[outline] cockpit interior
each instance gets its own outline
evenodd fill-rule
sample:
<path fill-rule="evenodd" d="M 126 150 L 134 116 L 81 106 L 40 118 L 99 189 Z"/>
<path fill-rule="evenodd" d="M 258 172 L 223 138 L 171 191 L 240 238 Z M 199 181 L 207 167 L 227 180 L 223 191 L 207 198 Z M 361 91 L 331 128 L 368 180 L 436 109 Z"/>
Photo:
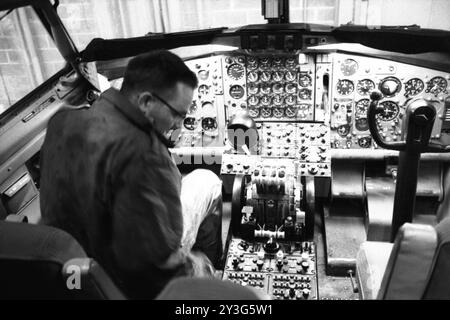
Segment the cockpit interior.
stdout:
<path fill-rule="evenodd" d="M 450 169 L 450 25 L 423 27 L 416 25 L 369 26 L 348 23 L 335 26 L 293 21 L 297 2 L 286 0 L 243 1 L 257 6 L 261 23 L 230 28 L 226 25 L 202 30 L 171 32 L 152 32 L 138 37 L 94 38 L 80 52 L 63 22 L 65 1 L 33 0 L 6 0 L 0 4 L 0 40 L 9 35 L 5 16 L 19 27 L 25 51 L 36 36 L 22 25 L 41 23 L 48 33 L 46 37 L 64 60 L 64 65 L 51 76 L 15 101 L 11 94 L 16 83 L 8 76 L 14 51 L 3 39 L 0 48 L 1 95 L 8 96 L 10 104 L 0 96 L 0 221 L 0 270 L 12 268 L 8 255 L 22 249 L 21 241 L 28 241 L 26 232 L 12 236 L 7 225 L 40 225 L 39 158 L 48 120 L 61 108 L 89 106 L 109 87 L 120 89 L 127 62 L 136 55 L 158 49 L 166 49 L 176 53 L 197 76 L 198 83 L 190 109 L 173 141 L 172 156 L 182 175 L 200 167 L 212 170 L 221 178 L 223 203 L 222 237 L 224 246 L 223 269 L 218 273 L 221 280 L 260 290 L 275 300 L 450 299 Z M 379 16 L 371 1 L 353 1 L 359 11 L 366 3 L 365 14 Z M 316 1 L 334 5 L 338 16 L 347 1 Z M 430 1 L 437 4 L 442 12 L 450 12 L 450 5 L 444 1 Z M 314 1 L 298 1 L 306 13 Z M 9 298 L 9 288 L 0 286 L 0 297 Z M 34 12 L 35 20 L 27 19 L 24 8 Z M 429 2 L 416 0 L 414 6 L 430 6 Z M 28 60 L 33 60 L 36 52 L 28 51 Z M 21 82 L 19 71 L 14 81 Z"/>

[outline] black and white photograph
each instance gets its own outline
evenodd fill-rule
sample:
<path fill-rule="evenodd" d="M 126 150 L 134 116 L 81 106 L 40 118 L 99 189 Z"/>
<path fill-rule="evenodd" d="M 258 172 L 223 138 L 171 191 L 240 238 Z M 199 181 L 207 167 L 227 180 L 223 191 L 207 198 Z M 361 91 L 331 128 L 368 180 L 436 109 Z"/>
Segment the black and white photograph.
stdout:
<path fill-rule="evenodd" d="M 450 0 L 0 0 L 0 300 L 144 300 L 155 308 L 150 317 L 181 319 L 246 317 L 265 318 L 302 310 L 306 306 L 358 306 L 368 300 L 450 300 Z"/>

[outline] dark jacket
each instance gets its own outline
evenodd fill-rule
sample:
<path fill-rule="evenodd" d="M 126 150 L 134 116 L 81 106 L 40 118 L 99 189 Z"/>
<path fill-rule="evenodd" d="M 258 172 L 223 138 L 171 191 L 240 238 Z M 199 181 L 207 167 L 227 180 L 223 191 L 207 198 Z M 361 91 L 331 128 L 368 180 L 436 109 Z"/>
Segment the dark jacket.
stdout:
<path fill-rule="evenodd" d="M 61 111 L 54 115 L 49 123 L 44 144 L 41 151 L 41 209 L 44 223 L 63 229 L 73 235 L 90 255 L 98 261 L 129 296 L 135 298 L 153 298 L 175 273 L 186 274 L 185 256 L 179 251 L 183 225 L 180 198 L 181 176 L 171 157 L 162 137 L 153 130 L 148 120 L 117 90 L 109 89 L 89 108 Z M 173 252 L 178 252 L 168 267 L 161 267 Z"/>

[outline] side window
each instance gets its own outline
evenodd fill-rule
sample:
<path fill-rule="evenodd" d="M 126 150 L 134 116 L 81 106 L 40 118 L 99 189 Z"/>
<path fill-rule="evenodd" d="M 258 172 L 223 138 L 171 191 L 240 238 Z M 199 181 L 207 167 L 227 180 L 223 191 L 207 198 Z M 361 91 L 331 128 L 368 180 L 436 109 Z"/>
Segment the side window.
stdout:
<path fill-rule="evenodd" d="M 65 62 L 57 49 L 48 33 L 31 7 L 24 7 L 8 12 L 4 11 L 0 12 L 0 117 L 15 103 L 52 76 L 64 66 Z"/>

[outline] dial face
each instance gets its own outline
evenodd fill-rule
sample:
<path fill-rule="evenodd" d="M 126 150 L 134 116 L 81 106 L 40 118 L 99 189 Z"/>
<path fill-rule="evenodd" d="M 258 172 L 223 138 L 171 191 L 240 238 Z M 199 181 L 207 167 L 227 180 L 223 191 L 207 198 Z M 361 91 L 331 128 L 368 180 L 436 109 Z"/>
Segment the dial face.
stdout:
<path fill-rule="evenodd" d="M 358 64 L 355 60 L 351 59 L 345 59 L 341 64 L 340 69 L 343 75 L 346 76 L 350 76 L 354 74 L 355 74 L 358 69 Z"/>
<path fill-rule="evenodd" d="M 272 79 L 275 81 L 281 81 L 284 77 L 284 73 L 279 71 L 277 71 L 272 73 Z"/>
<path fill-rule="evenodd" d="M 261 111 L 261 116 L 265 118 L 270 117 L 271 115 L 271 109 L 267 108 L 262 108 Z"/>
<path fill-rule="evenodd" d="M 296 64 L 296 62 L 294 58 L 290 57 L 291 58 L 287 58 L 285 62 L 285 67 L 288 68 L 294 68 Z"/>
<path fill-rule="evenodd" d="M 283 100 L 281 96 L 279 95 L 275 95 L 275 97 L 274 97 L 272 102 L 273 102 L 274 105 L 279 106 L 283 103 Z"/>
<path fill-rule="evenodd" d="M 197 105 L 195 101 L 194 100 L 189 108 L 188 113 L 188 114 L 192 114 L 196 112 L 197 108 Z"/>
<path fill-rule="evenodd" d="M 248 109 L 249 115 L 253 118 L 255 118 L 259 116 L 259 109 L 254 108 L 250 108 Z"/>
<path fill-rule="evenodd" d="M 380 82 L 379 87 L 380 91 L 387 97 L 391 97 L 398 93 L 401 89 L 401 84 L 400 80 L 394 77 L 389 77 L 385 78 Z"/>
<path fill-rule="evenodd" d="M 359 81 L 358 80 L 356 91 L 361 95 L 368 95 L 375 87 L 375 85 L 373 81 L 369 79 L 364 79 Z"/>
<path fill-rule="evenodd" d="M 283 113 L 283 109 L 279 108 L 275 108 L 274 107 L 273 112 L 274 117 L 280 118 L 283 117 L 284 111 Z"/>
<path fill-rule="evenodd" d="M 262 84 L 260 88 L 261 92 L 265 94 L 269 94 L 271 91 L 271 86 L 268 84 Z"/>
<path fill-rule="evenodd" d="M 260 99 L 262 100 L 260 100 L 262 105 L 267 106 L 270 104 L 270 100 L 269 96 L 265 95 Z"/>
<path fill-rule="evenodd" d="M 292 118 L 296 116 L 296 112 L 295 108 L 291 107 L 287 107 L 285 111 L 287 117 Z"/>
<path fill-rule="evenodd" d="M 297 89 L 297 86 L 295 84 L 291 83 L 287 83 L 285 86 L 285 90 L 286 92 L 291 94 L 296 93 Z"/>
<path fill-rule="evenodd" d="M 259 86 L 258 85 L 254 83 L 249 83 L 247 87 L 249 95 L 250 94 L 254 94 L 258 93 L 259 89 Z"/>
<path fill-rule="evenodd" d="M 362 99 L 358 101 L 357 101 L 355 105 L 355 116 L 358 118 L 366 118 L 367 116 L 367 112 L 370 102 L 370 100 L 368 99 Z"/>
<path fill-rule="evenodd" d="M 350 131 L 350 126 L 348 125 L 342 125 L 337 128 L 337 132 L 340 136 L 344 137 L 347 136 Z"/>
<path fill-rule="evenodd" d="M 347 95 L 351 94 L 354 90 L 354 85 L 352 81 L 345 79 L 341 80 L 339 80 L 336 86 L 337 92 L 341 95 Z"/>
<path fill-rule="evenodd" d="M 390 121 L 394 119 L 398 115 L 399 111 L 399 107 L 395 102 L 391 101 L 385 101 L 379 104 L 383 107 L 383 111 L 377 115 L 378 118 L 383 121 Z"/>
<path fill-rule="evenodd" d="M 302 87 L 307 87 L 311 86 L 312 82 L 312 78 L 309 75 L 305 74 L 301 74 L 300 78 L 299 79 L 299 85 Z"/>
<path fill-rule="evenodd" d="M 193 117 L 186 117 L 183 122 L 184 127 L 188 130 L 193 130 L 197 127 L 197 123 L 195 118 Z"/>
<path fill-rule="evenodd" d="M 282 93 L 284 89 L 283 85 L 280 83 L 274 83 L 272 87 L 272 91 L 275 93 Z"/>
<path fill-rule="evenodd" d="M 217 129 L 217 122 L 215 118 L 210 117 L 206 117 L 202 119 L 202 128 L 206 131 L 212 131 Z"/>
<path fill-rule="evenodd" d="M 209 86 L 205 85 L 200 85 L 198 88 L 198 92 L 200 97 L 202 97 L 209 94 Z"/>
<path fill-rule="evenodd" d="M 247 74 L 247 81 L 250 82 L 254 82 L 258 81 L 259 77 L 257 72 L 256 71 L 252 71 Z"/>
<path fill-rule="evenodd" d="M 434 77 L 427 83 L 427 87 L 426 91 L 436 95 L 446 90 L 447 86 L 447 81 L 442 77 Z"/>
<path fill-rule="evenodd" d="M 261 69 L 269 69 L 271 66 L 271 62 L 269 58 L 267 57 L 263 57 L 259 59 L 259 64 Z"/>
<path fill-rule="evenodd" d="M 296 99 L 294 95 L 288 95 L 285 99 L 285 103 L 288 105 L 294 105 L 296 101 Z"/>
<path fill-rule="evenodd" d="M 265 71 L 261 73 L 261 81 L 266 82 L 270 80 L 271 76 L 269 72 Z"/>
<path fill-rule="evenodd" d="M 421 79 L 417 78 L 412 78 L 405 83 L 405 96 L 414 96 L 418 94 L 423 91 L 424 87 L 424 83 Z"/>
<path fill-rule="evenodd" d="M 250 69 L 256 69 L 258 66 L 258 62 L 256 58 L 254 57 L 248 57 L 247 62 L 247 68 Z"/>
<path fill-rule="evenodd" d="M 369 129 L 368 119 L 366 117 L 363 117 L 355 119 L 355 126 L 358 131 L 365 131 Z"/>
<path fill-rule="evenodd" d="M 209 75 L 209 71 L 205 70 L 201 70 L 198 72 L 198 76 L 200 80 L 204 80 L 203 81 L 208 79 Z"/>
<path fill-rule="evenodd" d="M 245 92 L 244 88 L 242 86 L 238 85 L 234 85 L 230 87 L 229 93 L 231 97 L 235 99 L 239 99 L 243 97 Z"/>
<path fill-rule="evenodd" d="M 288 81 L 294 81 L 296 78 L 296 73 L 291 71 L 287 71 L 285 75 L 285 79 Z"/>
<path fill-rule="evenodd" d="M 253 95 L 251 96 L 250 96 L 248 100 L 248 104 L 251 106 L 255 106 L 258 105 L 259 101 L 259 98 L 257 96 Z"/>
<path fill-rule="evenodd" d="M 230 65 L 227 70 L 227 73 L 229 77 L 235 80 L 238 80 L 242 78 L 244 74 L 244 67 L 240 64 L 235 63 L 235 64 Z"/>
<path fill-rule="evenodd" d="M 300 89 L 299 92 L 299 98 L 303 100 L 310 100 L 311 98 L 311 90 L 307 89 Z"/>
<path fill-rule="evenodd" d="M 363 148 L 369 148 L 371 144 L 371 137 L 363 137 L 358 139 L 358 145 Z"/>

